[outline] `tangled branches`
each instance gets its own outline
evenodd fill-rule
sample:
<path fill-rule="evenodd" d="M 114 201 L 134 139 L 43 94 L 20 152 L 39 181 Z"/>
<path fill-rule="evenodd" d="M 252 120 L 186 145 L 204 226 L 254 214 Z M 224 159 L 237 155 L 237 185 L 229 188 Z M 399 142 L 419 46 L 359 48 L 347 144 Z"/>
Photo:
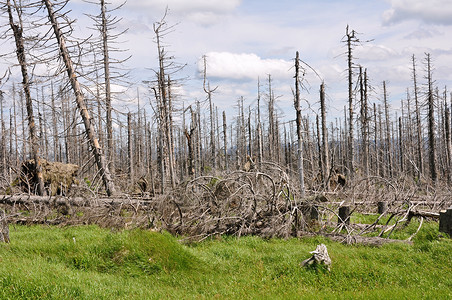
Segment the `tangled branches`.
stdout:
<path fill-rule="evenodd" d="M 171 199 L 172 214 L 164 214 L 164 220 L 170 231 L 194 237 L 205 237 L 217 234 L 230 234 L 240 236 L 246 234 L 255 234 L 266 237 L 285 237 L 296 234 L 305 228 L 307 220 L 304 216 L 305 204 L 300 201 L 288 175 L 276 164 L 264 163 L 254 170 L 248 172 L 244 171 L 236 171 L 220 177 L 210 176 L 204 176 L 198 177 L 186 183 L 180 193 L 183 197 Z"/>

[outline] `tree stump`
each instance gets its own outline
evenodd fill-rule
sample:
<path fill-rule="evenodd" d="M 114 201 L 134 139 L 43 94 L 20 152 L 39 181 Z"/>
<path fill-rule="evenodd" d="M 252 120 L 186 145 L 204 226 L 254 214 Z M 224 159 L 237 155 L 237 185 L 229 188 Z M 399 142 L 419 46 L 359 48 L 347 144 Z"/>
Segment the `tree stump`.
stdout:
<path fill-rule="evenodd" d="M 0 210 L 0 242 L 2 242 L 9 243 L 10 239 L 9 238 L 9 229 L 7 221 L 6 214 L 1 208 Z"/>
<path fill-rule="evenodd" d="M 440 213 L 439 230 L 441 232 L 447 233 L 451 238 L 452 236 L 452 207 L 449 208 L 449 209 L 441 211 Z"/>
<path fill-rule="evenodd" d="M 317 246 L 315 250 L 310 252 L 313 256 L 305 260 L 301 263 L 301 266 L 307 266 L 311 265 L 315 266 L 323 264 L 327 267 L 327 268 L 329 272 L 330 268 L 332 262 L 330 258 L 328 253 L 327 248 L 324 244 L 321 244 Z"/>
<path fill-rule="evenodd" d="M 388 202 L 384 201 L 381 201 L 377 203 L 378 209 L 378 214 L 382 214 L 388 210 Z"/>
<path fill-rule="evenodd" d="M 350 213 L 350 206 L 342 206 L 340 207 L 339 208 L 339 213 L 338 224 L 345 222 L 346 225 L 350 224 L 350 217 L 349 219 Z"/>
<path fill-rule="evenodd" d="M 314 220 L 319 221 L 319 215 L 318 206 L 314 205 L 310 207 L 310 220 Z"/>

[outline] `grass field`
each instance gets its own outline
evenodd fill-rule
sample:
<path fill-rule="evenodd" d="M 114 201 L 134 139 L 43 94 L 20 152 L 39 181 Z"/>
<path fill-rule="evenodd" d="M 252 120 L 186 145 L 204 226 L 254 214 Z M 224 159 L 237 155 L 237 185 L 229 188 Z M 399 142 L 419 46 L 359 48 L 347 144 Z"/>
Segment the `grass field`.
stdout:
<path fill-rule="evenodd" d="M 452 240 L 438 236 L 438 223 L 425 223 L 414 240 L 414 245 L 392 244 L 377 248 L 362 246 L 348 246 L 332 242 L 322 237 L 284 240 L 278 239 L 265 240 L 258 237 L 223 237 L 191 245 L 183 245 L 174 237 L 166 233 L 138 230 L 115 232 L 93 226 L 70 227 L 64 228 L 37 226 L 10 226 L 11 244 L 0 244 L 0 299 L 212 299 L 351 299 L 448 299 L 452 298 Z M 331 270 L 301 268 L 300 264 L 319 243 L 326 244 L 333 263 Z M 408 237 L 418 226 L 414 223 L 397 234 L 398 238 Z"/>

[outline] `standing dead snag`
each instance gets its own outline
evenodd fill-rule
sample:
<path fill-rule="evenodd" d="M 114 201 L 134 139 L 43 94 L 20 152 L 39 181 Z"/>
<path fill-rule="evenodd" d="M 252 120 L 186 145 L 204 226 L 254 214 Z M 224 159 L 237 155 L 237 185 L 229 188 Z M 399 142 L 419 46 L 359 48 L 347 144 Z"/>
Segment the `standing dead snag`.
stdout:
<path fill-rule="evenodd" d="M 436 129 L 434 107 L 435 107 L 433 91 L 433 84 L 432 73 L 430 53 L 426 53 L 427 76 L 428 86 L 428 96 L 427 100 L 428 110 L 428 132 L 429 154 L 429 158 L 430 176 L 433 183 L 436 184 L 438 181 L 438 177 L 436 159 L 436 150 L 435 133 Z"/>
<path fill-rule="evenodd" d="M 45 192 L 42 171 L 42 167 L 40 161 L 38 139 L 37 137 L 33 112 L 33 105 L 30 90 L 30 85 L 27 68 L 28 67 L 25 54 L 22 20 L 21 17 L 21 11 L 16 4 L 12 5 L 9 0 L 7 2 L 7 7 L 9 18 L 9 23 L 14 35 L 16 47 L 16 53 L 18 61 L 21 67 L 23 90 L 25 95 L 27 114 L 28 123 L 30 138 L 32 156 L 34 161 L 34 170 L 35 181 L 37 184 L 37 194 L 42 196 Z M 18 25 L 14 21 L 12 11 L 13 6 L 18 15 L 19 21 Z"/>
<path fill-rule="evenodd" d="M 42 0 L 46 7 L 48 12 L 48 16 L 54 31 L 55 37 L 59 46 L 60 54 L 64 62 L 71 85 L 75 95 L 75 99 L 83 121 L 84 123 L 86 135 L 88 139 L 96 162 L 100 173 L 108 196 L 114 195 L 115 191 L 114 184 L 101 147 L 95 134 L 94 126 L 88 111 L 80 85 L 67 48 L 65 43 L 65 39 L 62 32 L 54 11 L 52 3 L 48 0 Z"/>
<path fill-rule="evenodd" d="M 317 246 L 315 250 L 310 252 L 313 256 L 305 260 L 301 263 L 301 266 L 308 266 L 313 265 L 314 267 L 322 264 L 326 266 L 328 270 L 329 271 L 330 271 L 330 267 L 332 262 L 330 258 L 328 253 L 327 248 L 324 244 L 321 244 Z"/>
<path fill-rule="evenodd" d="M 299 69 L 300 69 L 299 62 L 300 61 L 299 57 L 299 53 L 297 50 L 296 54 L 295 65 L 295 95 L 294 104 L 296 112 L 297 135 L 298 139 L 298 169 L 300 184 L 300 191 L 302 199 L 305 195 L 304 177 L 303 160 L 302 137 L 302 121 L 300 103 L 300 89 L 299 91 L 300 86 Z"/>

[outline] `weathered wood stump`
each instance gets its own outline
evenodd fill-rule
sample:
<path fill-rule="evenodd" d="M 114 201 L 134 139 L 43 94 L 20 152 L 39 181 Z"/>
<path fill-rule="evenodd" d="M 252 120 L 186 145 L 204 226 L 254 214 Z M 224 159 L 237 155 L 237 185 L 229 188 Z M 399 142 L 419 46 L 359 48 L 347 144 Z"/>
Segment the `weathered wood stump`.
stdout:
<path fill-rule="evenodd" d="M 451 238 L 452 236 L 452 206 L 445 210 L 444 210 L 440 212 L 439 231 L 442 232 L 447 233 Z"/>
<path fill-rule="evenodd" d="M 381 201 L 377 203 L 378 210 L 378 214 L 382 214 L 388 210 L 388 202 L 384 201 Z"/>
<path fill-rule="evenodd" d="M 340 207 L 339 208 L 339 215 L 338 222 L 339 224 L 345 222 L 346 225 L 350 224 L 350 206 L 342 206 Z"/>
<path fill-rule="evenodd" d="M 313 256 L 301 262 L 301 266 L 308 266 L 312 265 L 315 267 L 318 265 L 322 265 L 322 264 L 326 266 L 329 271 L 332 262 L 330 258 L 328 253 L 327 248 L 324 244 L 321 244 L 317 246 L 315 250 L 310 252 Z"/>
<path fill-rule="evenodd" d="M 10 239 L 9 238 L 9 229 L 7 221 L 6 213 L 1 209 L 0 210 L 0 242 L 2 242 L 9 243 Z"/>

